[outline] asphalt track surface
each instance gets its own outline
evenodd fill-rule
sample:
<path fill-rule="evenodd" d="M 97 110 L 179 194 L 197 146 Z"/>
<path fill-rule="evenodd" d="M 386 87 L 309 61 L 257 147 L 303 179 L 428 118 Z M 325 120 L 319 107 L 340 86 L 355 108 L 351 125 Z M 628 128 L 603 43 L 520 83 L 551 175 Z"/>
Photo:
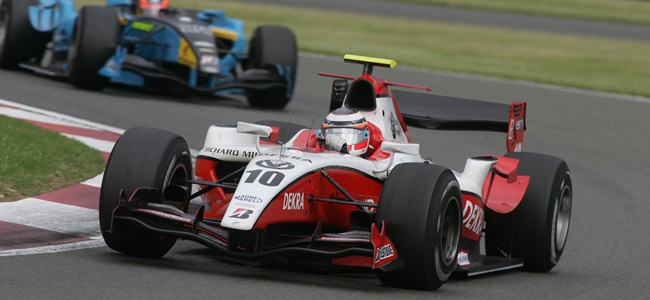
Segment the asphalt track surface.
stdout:
<path fill-rule="evenodd" d="M 247 2 L 302 7 L 323 10 L 328 10 L 355 13 L 377 15 L 387 17 L 393 17 L 424 20 L 438 22 L 445 22 L 481 26 L 500 27 L 510 29 L 534 31 L 552 33 L 606 38 L 650 41 L 650 26 L 586 20 L 569 19 L 554 17 L 536 16 L 499 12 L 407 3 L 402 3 L 395 1 L 365 0 L 328 0 L 324 1 L 304 0 L 241 0 Z"/>
<path fill-rule="evenodd" d="M 374 274 L 364 272 L 324 274 L 320 272 L 267 268 L 251 263 L 238 263 L 218 256 L 201 246 L 187 241 L 180 241 L 167 256 L 159 260 L 133 258 L 118 254 L 105 247 L 58 253 L 7 257 L 0 258 L 0 289 L 3 299 L 191 298 L 248 299 L 428 299 L 442 297 L 449 299 L 473 298 L 490 299 L 556 298 L 595 299 L 647 299 L 650 255 L 648 184 L 650 176 L 650 120 L 650 100 L 643 98 L 635 98 L 489 79 L 405 69 L 399 68 L 389 71 L 378 68 L 377 73 L 393 81 L 430 86 L 438 94 L 500 102 L 527 101 L 529 105 L 525 150 L 556 155 L 566 160 L 571 168 L 574 186 L 573 213 L 568 243 L 561 261 L 551 273 L 541 274 L 514 271 L 468 279 L 453 279 L 435 293 L 382 287 Z M 336 59 L 302 55 L 300 61 L 300 78 L 294 99 L 284 111 L 252 110 L 241 100 L 218 100 L 156 96 L 114 86 L 101 93 L 77 90 L 66 83 L 23 72 L 0 71 L 0 98 L 117 127 L 150 126 L 168 129 L 185 136 L 192 148 L 201 148 L 205 132 L 210 124 L 275 119 L 310 125 L 314 118 L 318 125 L 326 114 L 331 80 L 316 76 L 317 71 L 338 72 L 354 75 L 360 72 L 359 65 L 347 65 Z M 502 154 L 505 148 L 505 136 L 501 133 L 412 130 L 413 138 L 422 144 L 423 155 L 454 169 L 462 169 L 466 157 L 488 153 Z"/>

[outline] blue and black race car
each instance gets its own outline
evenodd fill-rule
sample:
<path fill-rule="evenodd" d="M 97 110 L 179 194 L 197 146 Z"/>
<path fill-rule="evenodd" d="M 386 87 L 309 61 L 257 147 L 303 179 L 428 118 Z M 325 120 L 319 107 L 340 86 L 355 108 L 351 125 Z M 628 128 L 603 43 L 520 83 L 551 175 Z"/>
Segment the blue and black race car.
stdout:
<path fill-rule="evenodd" d="M 136 86 L 160 88 L 174 87 L 189 92 L 212 95 L 239 93 L 245 94 L 252 107 L 284 108 L 291 98 L 295 84 L 297 62 L 297 46 L 295 36 L 289 28 L 270 25 L 257 27 L 249 43 L 244 35 L 244 24 L 242 20 L 227 17 L 224 11 L 208 9 L 200 11 L 171 7 L 167 0 L 106 0 L 106 6 L 86 6 L 77 12 L 73 0 L 3 0 L 0 6 L 0 67 L 7 69 L 25 68 L 45 75 L 68 78 L 71 83 L 82 89 L 101 90 L 111 82 Z"/>

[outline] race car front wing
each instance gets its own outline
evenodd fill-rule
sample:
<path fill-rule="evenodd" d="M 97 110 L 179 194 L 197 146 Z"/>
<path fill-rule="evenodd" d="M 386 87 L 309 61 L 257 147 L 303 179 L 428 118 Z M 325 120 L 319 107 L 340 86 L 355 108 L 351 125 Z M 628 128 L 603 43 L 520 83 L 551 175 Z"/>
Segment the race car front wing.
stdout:
<path fill-rule="evenodd" d="M 239 231 L 221 227 L 218 221 L 203 220 L 203 206 L 194 214 L 189 214 L 172 205 L 150 202 L 146 200 L 161 199 L 161 190 L 151 188 L 139 188 L 128 199 L 125 193 L 121 191 L 119 205 L 114 209 L 111 230 L 118 224 L 130 223 L 138 226 L 142 230 L 162 235 L 185 239 L 194 241 L 216 250 L 229 257 L 245 260 L 260 260 L 273 257 L 294 255 L 327 258 L 339 258 L 351 256 L 359 256 L 372 257 L 374 253 L 369 233 L 352 235 L 322 234 L 316 231 L 310 236 L 295 238 L 279 243 L 275 241 L 265 244 L 266 235 L 263 229 L 251 231 Z"/>

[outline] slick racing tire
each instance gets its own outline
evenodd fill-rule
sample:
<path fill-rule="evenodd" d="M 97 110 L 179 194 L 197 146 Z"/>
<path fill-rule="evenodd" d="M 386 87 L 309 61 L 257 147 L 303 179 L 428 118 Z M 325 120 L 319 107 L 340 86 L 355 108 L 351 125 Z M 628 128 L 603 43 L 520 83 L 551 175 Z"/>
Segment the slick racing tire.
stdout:
<path fill-rule="evenodd" d="M 549 272 L 558 262 L 566 245 L 571 215 L 572 193 L 571 177 L 567 164 L 561 159 L 547 155 L 532 153 L 512 152 L 505 156 L 519 159 L 519 175 L 525 175 L 530 176 L 530 182 L 523 199 L 517 208 L 512 212 L 504 215 L 490 211 L 486 211 L 486 251 L 488 255 L 503 256 L 510 256 L 523 259 L 525 270 L 537 272 Z"/>
<path fill-rule="evenodd" d="M 163 197 L 157 202 L 171 205 L 186 211 L 191 190 L 190 185 L 172 186 L 172 180 L 177 179 L 191 179 L 193 174 L 189 149 L 185 140 L 176 134 L 157 129 L 137 127 L 128 130 L 122 135 L 115 145 L 109 158 L 104 175 L 100 195 L 99 218 L 101 231 L 106 243 L 110 248 L 128 255 L 143 257 L 162 257 L 174 245 L 176 238 L 164 237 L 155 234 L 144 232 L 132 224 L 115 222 L 111 225 L 114 209 L 118 206 L 121 189 L 128 199 L 138 187 L 147 187 L 161 189 Z"/>
<path fill-rule="evenodd" d="M 106 63 L 110 57 L 114 55 L 120 32 L 120 26 L 116 10 L 110 8 L 98 6 L 84 6 L 79 13 L 72 38 L 72 42 L 68 53 L 69 79 L 72 84 L 82 89 L 93 90 L 100 90 L 106 87 L 109 82 L 109 78 L 100 75 L 98 72 Z"/>
<path fill-rule="evenodd" d="M 249 59 L 247 69 L 266 69 L 275 72 L 284 79 L 288 79 L 288 88 L 274 88 L 262 90 L 250 90 L 247 94 L 247 98 L 250 105 L 254 107 L 280 109 L 285 107 L 288 103 L 295 87 L 297 67 L 297 43 L 294 33 L 287 27 L 268 25 L 257 27 L 250 42 L 249 51 Z M 277 66 L 286 67 L 282 70 L 278 70 Z"/>
<path fill-rule="evenodd" d="M 286 122 L 269 120 L 263 120 L 255 122 L 257 124 L 264 125 L 273 127 L 277 127 L 279 135 L 278 142 L 285 144 L 290 140 L 300 131 L 304 129 L 309 129 L 308 127 L 298 124 Z M 269 141 L 269 138 L 262 138 L 262 140 Z"/>
<path fill-rule="evenodd" d="M 30 5 L 39 6 L 38 0 L 3 0 L 0 6 L 0 67 L 7 69 L 16 69 L 19 63 L 28 59 L 41 56 L 45 48 L 47 40 L 52 35 L 48 33 L 42 33 L 34 30 L 29 20 L 28 9 Z"/>
<path fill-rule="evenodd" d="M 397 263 L 398 269 L 394 271 L 379 271 L 378 276 L 383 285 L 405 288 L 435 290 L 444 284 L 456 267 L 462 220 L 461 206 L 462 200 L 459 184 L 452 172 L 442 166 L 419 163 L 405 163 L 398 165 L 392 170 L 383 187 L 376 217 L 376 224 L 380 229 L 383 221 L 385 228 L 385 233 L 395 246 L 395 254 L 403 264 Z M 379 262 L 376 256 L 373 261 Z"/>

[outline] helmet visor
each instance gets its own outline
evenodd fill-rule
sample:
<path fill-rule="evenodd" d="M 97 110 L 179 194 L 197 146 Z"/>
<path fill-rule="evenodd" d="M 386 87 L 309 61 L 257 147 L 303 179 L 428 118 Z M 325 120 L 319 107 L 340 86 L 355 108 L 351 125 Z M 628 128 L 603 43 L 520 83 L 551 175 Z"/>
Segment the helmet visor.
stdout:
<path fill-rule="evenodd" d="M 349 146 L 358 144 L 362 142 L 368 138 L 367 134 L 365 129 L 351 128 L 332 127 L 324 129 L 324 137 L 331 136 L 335 136 L 346 141 Z"/>

